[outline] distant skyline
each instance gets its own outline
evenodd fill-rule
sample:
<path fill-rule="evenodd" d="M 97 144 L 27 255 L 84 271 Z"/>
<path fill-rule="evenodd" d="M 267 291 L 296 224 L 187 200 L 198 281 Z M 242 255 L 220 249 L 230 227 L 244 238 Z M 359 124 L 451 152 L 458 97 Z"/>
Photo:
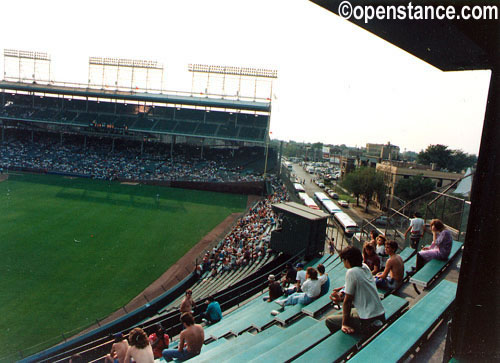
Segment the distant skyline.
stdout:
<path fill-rule="evenodd" d="M 86 83 L 88 78 L 88 56 L 96 56 L 156 60 L 164 64 L 166 69 L 166 89 L 190 91 L 191 77 L 186 65 L 193 63 L 278 69 L 278 78 L 273 87 L 273 107 L 270 132 L 273 139 L 363 147 L 368 143 L 392 143 L 404 150 L 419 152 L 431 144 L 442 144 L 478 155 L 490 76 L 490 71 L 442 72 L 396 47 L 308 1 L 302 0 L 256 0 L 251 3 L 228 0 L 172 0 L 167 2 L 99 1 L 71 2 L 71 11 L 66 1 L 26 1 L 2 2 L 3 21 L 0 25 L 0 49 L 13 49 L 43 51 L 52 55 L 53 80 Z M 3 70 L 3 55 L 0 61 Z"/>

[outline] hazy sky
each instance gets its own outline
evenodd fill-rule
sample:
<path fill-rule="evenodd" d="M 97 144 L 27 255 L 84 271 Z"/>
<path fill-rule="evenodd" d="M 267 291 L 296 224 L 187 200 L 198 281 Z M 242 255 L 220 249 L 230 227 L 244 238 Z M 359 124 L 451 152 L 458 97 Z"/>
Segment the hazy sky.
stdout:
<path fill-rule="evenodd" d="M 155 60 L 164 63 L 166 70 L 166 89 L 191 90 L 191 74 L 186 70 L 189 63 L 258 67 L 277 69 L 280 75 L 273 87 L 274 96 L 271 124 L 272 138 L 300 141 L 363 146 L 368 142 L 385 143 L 389 141 L 405 150 L 419 151 L 431 144 L 439 143 L 470 153 L 478 153 L 490 76 L 490 71 L 443 72 L 306 0 L 255 0 L 251 2 L 234 0 L 104 1 L 17 1 L 2 2 L 0 6 L 3 16 L 0 25 L 0 50 L 11 49 L 43 51 L 52 55 L 53 79 L 57 81 L 88 82 L 88 56 L 116 57 Z M 3 70 L 3 56 L 0 61 Z"/>

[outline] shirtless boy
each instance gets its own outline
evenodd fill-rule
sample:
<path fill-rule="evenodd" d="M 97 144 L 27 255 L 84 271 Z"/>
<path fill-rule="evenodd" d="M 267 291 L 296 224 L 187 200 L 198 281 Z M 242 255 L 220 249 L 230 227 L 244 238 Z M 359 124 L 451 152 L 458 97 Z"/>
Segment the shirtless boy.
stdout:
<path fill-rule="evenodd" d="M 204 333 L 203 328 L 200 324 L 195 324 L 193 315 L 188 312 L 182 314 L 180 319 L 183 324 L 185 329 L 180 334 L 180 339 L 178 349 L 165 349 L 162 354 L 166 361 L 171 361 L 175 358 L 182 360 L 187 360 L 200 354 L 204 341 Z"/>
<path fill-rule="evenodd" d="M 389 256 L 384 271 L 376 275 L 376 283 L 377 287 L 385 289 L 393 290 L 398 288 L 402 284 L 404 275 L 404 263 L 402 259 L 396 252 L 398 248 L 397 242 L 393 241 L 388 241 L 385 245 L 386 252 Z"/>
<path fill-rule="evenodd" d="M 115 340 L 111 348 L 111 353 L 106 356 L 105 361 L 107 363 L 123 363 L 125 359 L 126 354 L 129 347 L 128 341 L 124 338 L 122 333 L 118 333 L 113 336 Z"/>

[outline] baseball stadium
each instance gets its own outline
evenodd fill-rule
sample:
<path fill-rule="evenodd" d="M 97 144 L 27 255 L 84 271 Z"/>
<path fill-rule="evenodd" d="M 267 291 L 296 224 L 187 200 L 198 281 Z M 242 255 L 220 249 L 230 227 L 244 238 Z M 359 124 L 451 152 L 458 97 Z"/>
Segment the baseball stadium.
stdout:
<path fill-rule="evenodd" d="M 469 201 L 451 194 L 459 181 L 407 202 L 401 207 L 384 210 L 384 227 L 376 226 L 376 218 L 355 221 L 318 188 L 299 176 L 306 175 L 301 164 L 283 158 L 283 142 L 271 142 L 270 130 L 277 70 L 223 65 L 186 64 L 192 83 L 191 91 L 165 90 L 163 65 L 156 61 L 92 56 L 88 58 L 88 84 L 54 81 L 51 54 L 4 48 L 4 77 L 0 84 L 0 240 L 2 247 L 0 291 L 0 362 L 162 362 L 175 360 L 236 362 L 445 361 L 493 360 L 499 356 L 494 341 L 498 328 L 484 317 L 495 310 L 497 279 L 486 280 L 478 273 L 495 265 L 490 252 L 497 229 L 498 206 L 485 189 L 496 195 L 497 179 L 489 174 L 498 152 L 498 61 L 498 49 L 474 36 L 475 29 L 452 21 L 446 36 L 440 37 L 442 28 L 431 22 L 427 31 L 391 23 L 369 25 L 352 21 L 443 70 L 494 69 L 482 145 Z M 382 235 L 386 266 L 381 273 L 388 285 L 378 285 L 379 274 L 365 278 L 369 286 L 361 288 L 349 271 L 365 269 L 365 247 Z M 426 251 L 446 243 L 436 237 L 445 231 L 447 254 L 425 260 Z M 340 1 L 317 1 L 319 5 L 337 14 Z M 471 332 L 474 311 L 483 333 Z M 419 222 L 423 229 L 414 246 L 414 227 Z M 430 51 L 437 48 L 449 50 L 456 58 Z M 415 33 L 421 41 L 408 45 Z M 470 300 L 476 285 L 483 288 Z M 483 30 L 491 29 L 489 23 L 482 23 Z M 392 268 L 397 259 L 402 269 Z"/>

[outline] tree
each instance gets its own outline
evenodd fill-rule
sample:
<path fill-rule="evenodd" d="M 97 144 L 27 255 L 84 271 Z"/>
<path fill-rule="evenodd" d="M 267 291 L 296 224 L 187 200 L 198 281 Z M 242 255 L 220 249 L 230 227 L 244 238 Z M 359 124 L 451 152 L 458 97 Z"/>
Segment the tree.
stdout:
<path fill-rule="evenodd" d="M 358 172 L 354 171 L 346 175 L 343 180 L 342 185 L 354 195 L 356 199 L 356 205 L 359 206 L 359 198 L 361 195 L 363 191 L 361 178 Z"/>
<path fill-rule="evenodd" d="M 417 156 L 417 163 L 425 165 L 430 165 L 434 163 L 441 169 L 447 169 L 456 172 L 460 172 L 468 167 L 472 167 L 477 161 L 476 155 L 467 154 L 460 150 L 450 150 L 447 146 L 439 144 L 435 145 L 429 145 L 425 151 L 421 151 Z"/>
<path fill-rule="evenodd" d="M 381 201 L 385 197 L 386 187 L 384 181 L 383 173 L 378 173 L 374 168 L 364 167 L 356 170 L 346 175 L 343 182 L 343 186 L 351 192 L 356 198 L 356 203 L 359 207 L 359 197 L 361 196 L 365 202 L 365 212 L 368 211 L 369 204 L 375 195 L 377 195 Z"/>
<path fill-rule="evenodd" d="M 426 178 L 425 179 L 421 173 L 420 175 L 412 176 L 407 179 L 400 179 L 395 187 L 395 195 L 407 201 L 415 199 L 435 189 L 435 185 L 431 179 Z"/>

